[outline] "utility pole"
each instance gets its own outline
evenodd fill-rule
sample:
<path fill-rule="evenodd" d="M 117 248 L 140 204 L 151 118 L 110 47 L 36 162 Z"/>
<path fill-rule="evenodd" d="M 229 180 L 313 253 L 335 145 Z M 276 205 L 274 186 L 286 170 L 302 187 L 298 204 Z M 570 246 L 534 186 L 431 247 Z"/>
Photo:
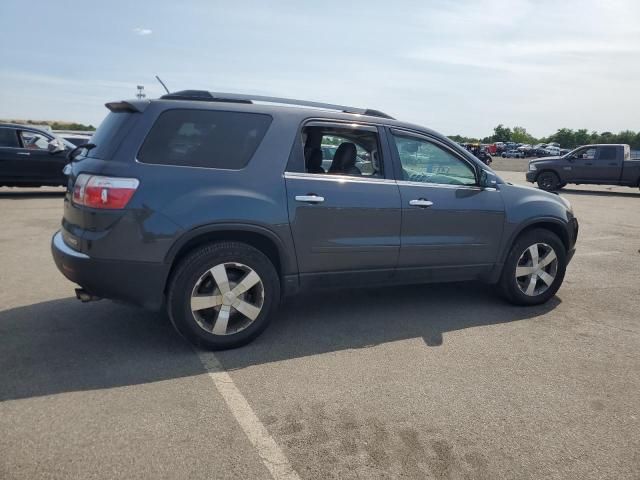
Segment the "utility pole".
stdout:
<path fill-rule="evenodd" d="M 142 85 L 137 85 L 137 91 L 136 97 L 141 100 L 142 99 L 146 98 L 146 94 L 144 92 L 144 86 Z"/>

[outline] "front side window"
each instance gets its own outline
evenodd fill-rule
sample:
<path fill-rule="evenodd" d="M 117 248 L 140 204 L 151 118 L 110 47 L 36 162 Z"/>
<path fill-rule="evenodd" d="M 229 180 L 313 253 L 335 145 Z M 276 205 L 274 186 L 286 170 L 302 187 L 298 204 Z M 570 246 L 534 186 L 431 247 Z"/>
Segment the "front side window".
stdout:
<path fill-rule="evenodd" d="M 28 131 L 19 131 L 23 148 L 31 150 L 47 150 L 48 148 L 49 138 L 41 134 Z"/>
<path fill-rule="evenodd" d="M 475 171 L 470 165 L 450 152 L 439 146 L 426 140 L 410 136 L 393 135 L 395 146 L 400 160 L 402 172 L 402 180 L 416 182 L 455 185 L 476 185 Z"/>
<path fill-rule="evenodd" d="M 329 125 L 325 126 L 314 126 L 303 127 L 302 134 L 302 140 L 306 173 L 336 175 L 343 175 L 374 178 L 383 178 L 383 168 L 381 160 L 377 129 L 353 128 Z"/>
<path fill-rule="evenodd" d="M 0 128 L 0 147 L 19 148 L 20 145 L 18 140 L 17 131 L 12 128 Z"/>
<path fill-rule="evenodd" d="M 575 158 L 580 159 L 588 160 L 592 160 L 595 158 L 596 152 L 596 148 L 592 147 L 588 148 L 587 148 L 577 151 L 574 155 Z"/>
<path fill-rule="evenodd" d="M 183 110 L 178 109 L 167 111 L 161 114 L 149 133 L 138 155 L 138 160 L 144 163 L 240 170 L 245 167 L 255 152 L 263 138 L 271 122 L 270 115 L 249 113 L 199 110 Z"/>

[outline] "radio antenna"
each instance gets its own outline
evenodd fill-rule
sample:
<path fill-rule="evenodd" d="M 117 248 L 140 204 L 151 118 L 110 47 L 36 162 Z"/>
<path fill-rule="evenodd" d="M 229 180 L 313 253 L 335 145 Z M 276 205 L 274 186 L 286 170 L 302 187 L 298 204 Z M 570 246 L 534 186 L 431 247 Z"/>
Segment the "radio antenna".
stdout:
<path fill-rule="evenodd" d="M 155 77 L 165 90 L 168 95 L 170 92 L 163 81 L 162 81 L 158 75 L 155 75 Z"/>

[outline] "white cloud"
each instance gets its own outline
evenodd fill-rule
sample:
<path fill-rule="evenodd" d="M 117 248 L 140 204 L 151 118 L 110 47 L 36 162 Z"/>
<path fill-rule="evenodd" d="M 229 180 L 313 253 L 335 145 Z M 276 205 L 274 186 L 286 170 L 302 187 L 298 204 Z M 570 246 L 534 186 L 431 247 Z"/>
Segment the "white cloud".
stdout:
<path fill-rule="evenodd" d="M 137 27 L 133 29 L 133 32 L 141 36 L 146 36 L 152 34 L 152 30 L 150 29 L 138 27 Z"/>

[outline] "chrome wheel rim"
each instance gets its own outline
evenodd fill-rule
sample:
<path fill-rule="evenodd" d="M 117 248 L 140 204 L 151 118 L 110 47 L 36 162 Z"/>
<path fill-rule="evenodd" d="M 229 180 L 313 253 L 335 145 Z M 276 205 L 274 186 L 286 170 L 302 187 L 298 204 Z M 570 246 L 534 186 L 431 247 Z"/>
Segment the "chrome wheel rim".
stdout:
<path fill-rule="evenodd" d="M 243 264 L 232 262 L 226 262 L 213 267 L 200 276 L 191 293 L 190 306 L 193 316 L 200 328 L 211 334 L 218 335 L 229 335 L 237 333 L 249 327 L 259 315 L 264 304 L 264 287 L 260 276 L 251 268 Z"/>
<path fill-rule="evenodd" d="M 550 288 L 556 278 L 558 267 L 558 261 L 556 253 L 552 247 L 545 243 L 536 243 L 525 249 L 521 255 L 518 261 L 515 272 L 515 277 L 516 283 L 521 292 L 528 296 L 534 297 L 542 294 Z"/>

